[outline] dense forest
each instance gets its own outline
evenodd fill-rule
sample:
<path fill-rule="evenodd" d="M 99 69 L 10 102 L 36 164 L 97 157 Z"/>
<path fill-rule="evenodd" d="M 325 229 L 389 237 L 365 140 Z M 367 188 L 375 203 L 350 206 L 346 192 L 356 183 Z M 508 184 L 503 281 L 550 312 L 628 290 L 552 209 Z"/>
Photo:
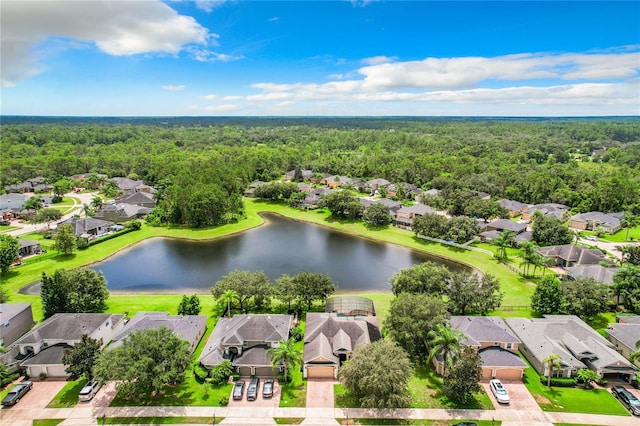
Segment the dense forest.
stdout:
<path fill-rule="evenodd" d="M 241 196 L 247 185 L 254 180 L 269 181 L 280 177 L 287 171 L 297 168 L 364 179 L 383 178 L 395 183 L 406 182 L 425 189 L 463 188 L 532 204 L 550 202 L 569 205 L 575 212 L 598 211 L 631 211 L 640 215 L 640 118 L 549 119 L 337 118 L 186 118 L 92 119 L 3 117 L 1 129 L 2 171 L 0 178 L 3 186 L 41 175 L 53 182 L 61 177 L 93 172 L 141 179 L 160 190 L 159 197 L 172 200 L 164 203 L 172 222 L 181 222 L 181 216 L 190 212 L 177 207 L 186 203 L 220 211 L 218 222 L 229 212 L 241 212 Z"/>

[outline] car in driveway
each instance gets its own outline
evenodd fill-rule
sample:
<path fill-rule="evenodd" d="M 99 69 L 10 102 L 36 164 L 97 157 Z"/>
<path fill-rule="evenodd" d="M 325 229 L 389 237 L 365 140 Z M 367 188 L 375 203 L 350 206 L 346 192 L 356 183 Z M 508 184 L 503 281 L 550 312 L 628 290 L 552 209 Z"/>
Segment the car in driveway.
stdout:
<path fill-rule="evenodd" d="M 98 380 L 94 380 L 83 387 L 80 392 L 78 397 L 79 401 L 86 402 L 90 401 L 97 393 L 102 386 L 102 382 Z"/>
<path fill-rule="evenodd" d="M 622 386 L 617 385 L 612 387 L 612 394 L 634 415 L 640 415 L 640 401 L 632 393 Z"/>
<path fill-rule="evenodd" d="M 259 385 L 260 379 L 256 377 L 255 377 L 253 378 L 252 378 L 247 389 L 247 397 L 246 397 L 248 401 L 253 401 L 257 399 L 257 397 L 259 389 Z"/>
<path fill-rule="evenodd" d="M 242 400 L 244 392 L 245 382 L 244 380 L 237 380 L 234 385 L 233 390 L 232 396 L 233 400 Z"/>
<path fill-rule="evenodd" d="M 510 404 L 510 398 L 508 392 L 499 379 L 491 379 L 490 382 L 490 388 L 496 399 L 498 403 L 503 404 Z"/>
<path fill-rule="evenodd" d="M 263 398 L 270 398 L 273 396 L 274 386 L 274 380 L 270 378 L 266 379 L 263 385 L 263 390 L 262 395 L 263 393 Z"/>
<path fill-rule="evenodd" d="M 24 395 L 32 389 L 33 385 L 32 381 L 23 381 L 23 382 L 16 384 L 7 394 L 2 400 L 1 403 L 2 406 L 12 406 L 16 404 Z"/>

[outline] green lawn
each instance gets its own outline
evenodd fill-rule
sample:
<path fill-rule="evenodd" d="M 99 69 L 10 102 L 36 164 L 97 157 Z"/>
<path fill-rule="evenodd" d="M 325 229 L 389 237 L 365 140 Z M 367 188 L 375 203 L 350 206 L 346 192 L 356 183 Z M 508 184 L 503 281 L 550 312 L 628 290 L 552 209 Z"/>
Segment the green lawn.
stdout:
<path fill-rule="evenodd" d="M 0 225 L 0 233 L 6 233 L 17 229 L 21 229 L 19 227 L 6 225 Z"/>
<path fill-rule="evenodd" d="M 47 406 L 47 408 L 70 408 L 75 406 L 78 402 L 78 398 L 80 390 L 85 386 L 86 380 L 83 378 L 75 381 L 69 381 L 63 388 L 50 402 Z"/>
<path fill-rule="evenodd" d="M 478 426 L 498 426 L 503 423 L 500 421 L 491 421 L 467 419 L 445 420 L 433 420 L 421 419 L 417 420 L 405 419 L 385 419 L 377 418 L 363 419 L 361 418 L 353 419 L 340 418 L 336 419 L 340 425 L 402 425 L 425 426 L 441 426 L 454 425 L 459 422 L 466 421 L 478 423 Z"/>
<path fill-rule="evenodd" d="M 630 416 L 629 412 L 615 399 L 607 389 L 599 389 L 587 390 L 580 388 L 548 387 L 540 382 L 540 377 L 536 371 L 530 365 L 525 370 L 523 382 L 536 401 L 544 411 L 566 412 Z"/>
<path fill-rule="evenodd" d="M 601 240 L 606 241 L 615 242 L 640 241 L 640 226 L 628 229 L 628 239 L 627 236 L 627 229 L 622 229 L 614 234 L 610 235 L 603 235 Z"/>
<path fill-rule="evenodd" d="M 64 421 L 66 419 L 35 419 L 31 422 L 33 426 L 56 426 Z"/>
<path fill-rule="evenodd" d="M 215 423 L 213 418 L 203 417 L 107 417 L 103 420 L 99 419 L 98 424 L 135 425 L 175 424 L 218 424 L 225 418 L 223 417 L 215 417 Z"/>
<path fill-rule="evenodd" d="M 282 407 L 306 407 L 306 401 L 307 381 L 303 379 L 301 370 L 299 368 L 290 369 L 291 382 L 281 385 L 281 398 L 279 406 Z M 302 352 L 304 347 L 304 341 L 300 341 L 295 344 L 295 347 Z M 304 332 L 305 322 L 301 320 L 300 327 Z"/>
<path fill-rule="evenodd" d="M 474 401 L 467 405 L 460 405 L 450 400 L 445 396 L 441 394 L 442 384 L 442 378 L 436 375 L 432 368 L 419 367 L 414 369 L 414 373 L 409 381 L 409 392 L 412 399 L 411 408 L 440 409 L 474 409 L 493 410 L 494 408 L 488 395 L 483 391 L 475 395 Z M 347 393 L 342 384 L 335 384 L 334 388 L 335 406 L 342 408 L 359 408 L 359 401 L 351 395 Z"/>

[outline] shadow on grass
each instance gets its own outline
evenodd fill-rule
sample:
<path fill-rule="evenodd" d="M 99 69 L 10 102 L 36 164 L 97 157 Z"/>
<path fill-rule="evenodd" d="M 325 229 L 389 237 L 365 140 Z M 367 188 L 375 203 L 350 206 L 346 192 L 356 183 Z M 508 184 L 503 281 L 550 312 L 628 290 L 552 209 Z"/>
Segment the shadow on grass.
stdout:
<path fill-rule="evenodd" d="M 84 387 L 86 381 L 84 378 L 76 381 L 68 382 L 58 394 L 54 398 L 47 406 L 47 408 L 67 408 L 74 407 L 78 402 L 78 398 L 80 390 Z"/>

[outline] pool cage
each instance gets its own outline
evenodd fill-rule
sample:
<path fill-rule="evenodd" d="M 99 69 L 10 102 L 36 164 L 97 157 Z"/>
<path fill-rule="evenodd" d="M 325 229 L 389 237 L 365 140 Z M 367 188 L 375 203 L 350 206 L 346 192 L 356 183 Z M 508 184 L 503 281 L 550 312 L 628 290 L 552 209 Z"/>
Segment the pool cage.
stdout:
<path fill-rule="evenodd" d="M 324 312 L 335 313 L 339 316 L 376 316 L 374 305 L 372 300 L 368 298 L 357 296 L 337 296 L 327 299 Z"/>

